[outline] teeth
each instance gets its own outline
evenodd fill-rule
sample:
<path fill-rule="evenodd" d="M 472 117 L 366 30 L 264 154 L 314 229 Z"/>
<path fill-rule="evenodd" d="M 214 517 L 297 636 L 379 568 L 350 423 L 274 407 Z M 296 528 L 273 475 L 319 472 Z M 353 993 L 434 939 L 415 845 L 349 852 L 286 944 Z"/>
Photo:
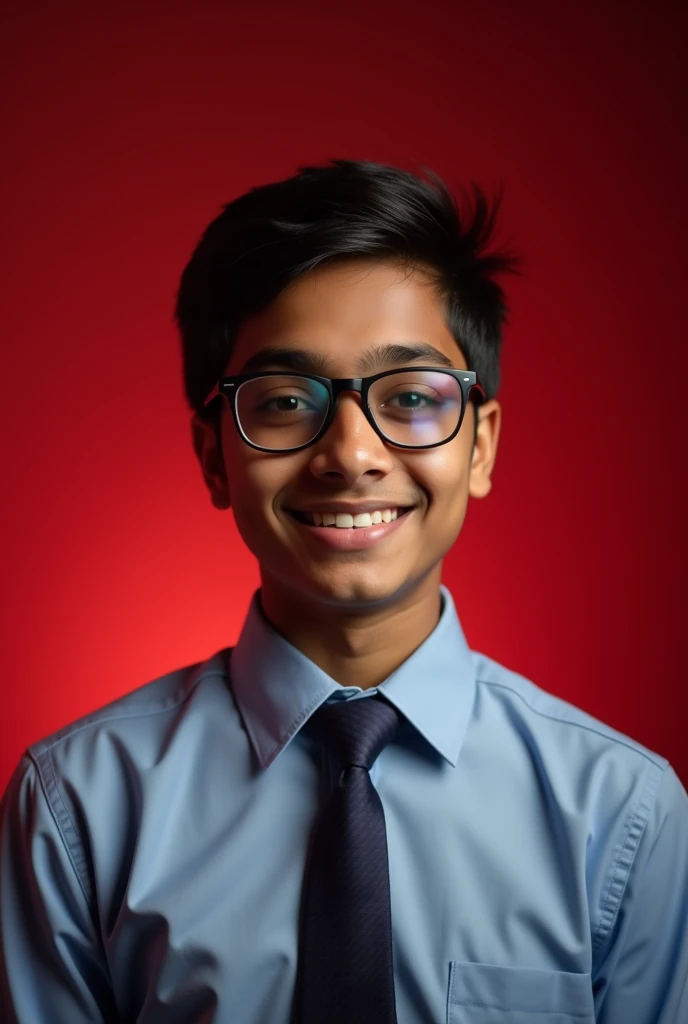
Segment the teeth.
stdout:
<path fill-rule="evenodd" d="M 397 519 L 398 515 L 397 509 L 376 510 L 371 513 L 361 513 L 354 515 L 343 513 L 305 513 L 306 520 L 317 526 L 334 526 L 338 528 L 362 528 L 389 522 Z"/>

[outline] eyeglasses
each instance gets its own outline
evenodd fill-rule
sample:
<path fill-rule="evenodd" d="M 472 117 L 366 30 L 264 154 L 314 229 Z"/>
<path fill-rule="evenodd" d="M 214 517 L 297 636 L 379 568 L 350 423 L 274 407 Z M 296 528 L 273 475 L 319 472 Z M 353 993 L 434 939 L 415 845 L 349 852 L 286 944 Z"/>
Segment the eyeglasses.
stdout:
<path fill-rule="evenodd" d="M 315 443 L 324 435 L 334 418 L 339 397 L 343 393 L 352 391 L 360 394 L 362 409 L 368 421 L 380 438 L 398 447 L 420 449 L 437 447 L 453 439 L 460 429 L 469 397 L 485 402 L 486 396 L 475 371 L 426 367 L 408 367 L 386 371 L 366 378 L 333 379 L 305 373 L 267 372 L 222 377 L 205 400 L 204 409 L 222 393 L 229 401 L 236 426 L 243 440 L 257 450 L 274 453 L 297 451 Z"/>

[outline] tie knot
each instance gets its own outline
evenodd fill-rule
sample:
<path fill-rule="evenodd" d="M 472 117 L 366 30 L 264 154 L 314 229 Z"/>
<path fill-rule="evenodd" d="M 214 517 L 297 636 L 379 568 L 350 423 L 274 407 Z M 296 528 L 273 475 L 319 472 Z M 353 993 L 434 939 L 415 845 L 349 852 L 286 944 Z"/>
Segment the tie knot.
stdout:
<path fill-rule="evenodd" d="M 321 705 L 308 721 L 307 728 L 323 743 L 345 768 L 355 765 L 370 769 L 381 752 L 394 736 L 402 720 L 401 712 L 377 695 L 373 697 L 361 698 Z"/>

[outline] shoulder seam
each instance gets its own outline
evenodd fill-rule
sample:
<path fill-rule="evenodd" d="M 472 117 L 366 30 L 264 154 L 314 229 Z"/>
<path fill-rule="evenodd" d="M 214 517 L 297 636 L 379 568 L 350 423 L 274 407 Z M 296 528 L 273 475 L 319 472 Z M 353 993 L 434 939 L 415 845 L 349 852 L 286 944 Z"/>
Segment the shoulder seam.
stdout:
<path fill-rule="evenodd" d="M 491 686 L 496 686 L 507 690 L 519 698 L 533 713 L 550 720 L 580 728 L 618 744 L 644 757 L 649 763 L 662 770 L 668 766 L 669 761 L 661 755 L 655 752 L 649 752 L 636 746 L 632 741 L 625 740 L 621 735 L 612 735 L 600 728 L 596 728 L 588 723 L 576 721 L 572 718 L 561 715 L 550 714 L 530 704 L 525 696 L 514 687 L 506 683 L 493 680 L 482 679 L 476 676 L 476 682 Z M 550 695 L 556 700 L 556 695 Z"/>
<path fill-rule="evenodd" d="M 163 713 L 173 709 L 184 703 L 203 680 L 212 677 L 224 677 L 225 673 L 220 669 L 202 674 L 181 695 L 170 698 L 160 706 L 152 705 L 127 711 L 95 712 L 76 728 L 64 727 L 55 737 L 37 741 L 26 748 L 24 755 L 34 767 L 43 795 L 84 898 L 91 914 L 96 914 L 95 897 L 87 869 L 87 857 L 78 833 L 63 797 L 53 762 L 52 751 L 61 743 L 90 728 L 109 722 Z"/>
<path fill-rule="evenodd" d="M 37 756 L 47 753 L 64 740 L 72 738 L 88 728 L 108 722 L 164 713 L 173 709 L 184 703 L 199 684 L 206 679 L 214 677 L 226 678 L 226 674 L 220 670 L 207 673 L 202 673 L 188 689 L 180 696 L 169 698 L 161 705 L 153 705 L 141 708 L 134 708 L 128 711 L 113 711 L 109 714 L 97 711 L 79 726 L 74 728 L 67 726 L 54 737 L 32 744 L 29 750 L 35 752 Z"/>
<path fill-rule="evenodd" d="M 93 915 L 94 909 L 90 883 L 83 875 L 78 861 L 84 862 L 85 856 L 80 846 L 76 830 L 60 793 L 49 749 L 42 755 L 36 757 L 29 747 L 27 755 L 33 763 L 47 804 L 75 875 L 87 905 Z M 71 834 L 72 843 L 67 835 L 67 831 Z M 56 805 L 59 801 L 60 811 Z"/>
<path fill-rule="evenodd" d="M 635 808 L 629 815 L 610 874 L 608 883 L 600 902 L 600 918 L 596 929 L 592 936 L 592 952 L 594 960 L 604 941 L 608 938 L 618 914 L 619 910 L 642 837 L 644 833 L 666 769 L 651 762 L 648 768 L 644 786 Z"/>

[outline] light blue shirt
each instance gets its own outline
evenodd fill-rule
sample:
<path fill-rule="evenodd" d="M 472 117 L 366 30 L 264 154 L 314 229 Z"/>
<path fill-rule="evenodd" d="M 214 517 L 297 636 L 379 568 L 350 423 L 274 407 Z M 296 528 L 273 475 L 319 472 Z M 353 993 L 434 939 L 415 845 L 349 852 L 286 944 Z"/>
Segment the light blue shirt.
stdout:
<path fill-rule="evenodd" d="M 71 1024 L 118 1020 L 143 1024 L 289 1024 L 297 964 L 299 906 L 309 836 L 319 808 L 338 772 L 324 748 L 300 730 L 326 700 L 365 699 L 378 691 L 341 686 L 268 626 L 256 593 L 236 646 L 159 678 L 29 748 L 13 776 L 2 802 L 0 1019 L 23 1024 Z M 436 630 L 378 689 L 408 720 L 370 771 L 384 808 L 388 841 L 398 1024 L 686 1024 L 688 1020 L 688 796 L 666 759 L 467 646 L 450 593 L 442 587 L 443 609 Z"/>

